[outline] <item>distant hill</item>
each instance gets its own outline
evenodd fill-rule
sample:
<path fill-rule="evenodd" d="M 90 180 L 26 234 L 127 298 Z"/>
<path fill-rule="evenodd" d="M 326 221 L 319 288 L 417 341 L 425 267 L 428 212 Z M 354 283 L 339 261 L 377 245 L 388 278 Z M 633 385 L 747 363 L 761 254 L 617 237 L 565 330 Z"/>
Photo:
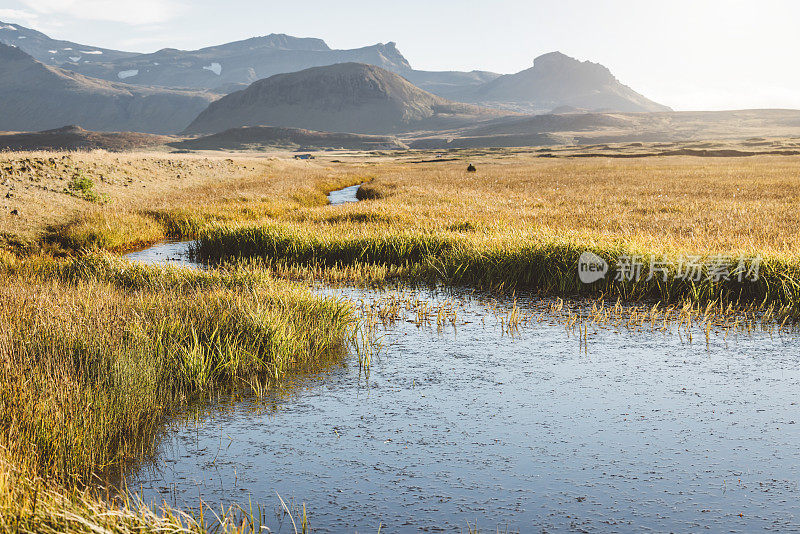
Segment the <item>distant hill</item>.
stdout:
<path fill-rule="evenodd" d="M 470 90 L 454 94 L 457 99 L 529 113 L 545 113 L 559 108 L 594 111 L 643 112 L 671 111 L 669 108 L 652 101 L 619 82 L 607 68 L 597 63 L 578 61 L 559 52 L 555 52 L 536 57 L 533 67 L 516 74 L 502 76 Z"/>
<path fill-rule="evenodd" d="M 173 148 L 197 150 L 255 150 L 272 148 L 326 149 L 367 150 L 382 150 L 407 149 L 408 147 L 393 136 L 362 135 L 358 134 L 322 132 L 303 129 L 266 127 L 240 127 L 203 137 L 170 143 Z"/>
<path fill-rule="evenodd" d="M 709 140 L 747 141 L 759 146 L 757 139 L 771 137 L 800 138 L 800 110 L 752 110 L 691 112 L 615 113 L 578 113 L 504 117 L 484 124 L 436 133 L 410 135 L 401 139 L 412 148 L 441 149 L 445 148 L 550 146 L 555 145 L 580 146 L 619 143 L 672 143 L 703 142 Z M 693 150 L 704 146 L 687 145 Z"/>
<path fill-rule="evenodd" d="M 0 133 L 0 149 L 6 149 L 19 151 L 42 150 L 67 151 L 103 149 L 110 151 L 123 151 L 141 148 L 163 145 L 174 139 L 166 136 L 128 132 L 113 132 L 109 133 L 88 131 L 77 126 L 67 126 L 58 129 L 28 133 Z"/>
<path fill-rule="evenodd" d="M 187 128 L 186 133 L 212 133 L 243 126 L 268 126 L 302 128 L 321 131 L 369 134 L 383 134 L 417 130 L 437 130 L 458 127 L 504 116 L 508 113 L 465 104 L 454 103 L 420 89 L 398 75 L 376 66 L 354 63 L 347 63 L 324 67 L 317 67 L 294 73 L 277 75 L 254 83 L 244 90 L 233 93 L 212 104 Z"/>
<path fill-rule="evenodd" d="M 173 133 L 181 130 L 217 96 L 209 93 L 134 86 L 95 79 L 55 67 L 42 64 L 18 48 L 0 44 L 0 131 L 28 131 L 54 129 L 70 123 L 97 131 L 137 131 L 155 133 Z"/>

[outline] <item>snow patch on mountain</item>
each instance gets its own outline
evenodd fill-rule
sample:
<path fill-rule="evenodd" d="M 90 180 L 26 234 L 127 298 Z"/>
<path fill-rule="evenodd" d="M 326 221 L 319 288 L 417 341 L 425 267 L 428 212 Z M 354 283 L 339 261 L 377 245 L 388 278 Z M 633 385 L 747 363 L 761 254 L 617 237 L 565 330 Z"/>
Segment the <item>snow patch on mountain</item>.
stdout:
<path fill-rule="evenodd" d="M 205 70 L 208 70 L 212 72 L 218 76 L 220 76 L 222 71 L 222 67 L 220 63 L 214 62 L 210 65 L 201 67 Z"/>

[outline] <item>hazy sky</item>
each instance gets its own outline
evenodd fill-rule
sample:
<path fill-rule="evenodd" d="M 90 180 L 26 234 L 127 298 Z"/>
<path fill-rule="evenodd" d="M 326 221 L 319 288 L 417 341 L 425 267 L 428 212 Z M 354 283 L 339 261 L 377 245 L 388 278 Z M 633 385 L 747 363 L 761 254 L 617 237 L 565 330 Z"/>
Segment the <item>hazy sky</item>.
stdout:
<path fill-rule="evenodd" d="M 681 110 L 774 107 L 800 108 L 800 70 L 796 54 L 800 51 L 800 2 L 793 0 L 673 0 L 662 2 L 646 0 L 507 0 L 503 1 L 451 0 L 360 1 L 336 0 L 271 1 L 265 0 L 0 0 L 0 20 L 30 26 L 54 37 L 110 48 L 149 52 L 166 47 L 190 49 L 272 33 L 324 38 L 332 48 L 352 48 L 393 40 L 415 68 L 433 70 L 490 70 L 507 74 L 530 67 L 535 56 L 554 50 L 606 65 L 624 83 L 655 100 Z"/>

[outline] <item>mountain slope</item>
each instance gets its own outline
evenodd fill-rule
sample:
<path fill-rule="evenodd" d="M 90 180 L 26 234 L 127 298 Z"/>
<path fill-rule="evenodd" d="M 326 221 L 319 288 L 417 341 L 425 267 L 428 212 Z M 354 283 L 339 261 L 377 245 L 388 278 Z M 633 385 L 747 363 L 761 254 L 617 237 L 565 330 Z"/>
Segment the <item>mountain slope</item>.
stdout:
<path fill-rule="evenodd" d="M 82 57 L 86 61 L 116 61 L 137 55 L 136 53 L 113 50 L 61 40 L 53 39 L 41 32 L 16 24 L 7 23 L 0 21 L 0 44 L 18 47 L 30 55 L 35 59 L 45 64 L 57 66 L 65 63 L 79 61 Z"/>
<path fill-rule="evenodd" d="M 281 74 L 254 83 L 245 90 L 231 94 L 210 105 L 187 129 L 186 133 L 213 133 L 242 126 L 266 126 L 304 128 L 313 130 L 369 134 L 393 133 L 403 131 L 452 128 L 502 116 L 506 113 L 464 104 L 454 103 L 420 89 L 398 75 L 378 67 L 356 63 L 346 63 L 325 67 L 318 67 L 291 74 Z"/>
<path fill-rule="evenodd" d="M 458 95 L 462 100 L 528 112 L 546 112 L 561 107 L 568 107 L 594 111 L 647 112 L 670 111 L 668 107 L 653 102 L 619 82 L 607 68 L 599 64 L 578 61 L 557 51 L 537 57 L 532 68 L 515 74 L 502 76 L 475 89 Z"/>
<path fill-rule="evenodd" d="M 77 124 L 88 129 L 102 131 L 136 131 L 154 133 L 172 133 L 182 129 L 214 99 L 214 95 L 193 91 L 182 91 L 133 86 L 94 79 L 55 67 L 43 65 L 18 48 L 0 44 L 0 130 L 13 131 L 45 130 L 62 127 L 66 124 Z"/>
<path fill-rule="evenodd" d="M 245 86 L 257 80 L 281 73 L 294 72 L 313 67 L 349 62 L 369 63 L 398 73 L 411 72 L 411 67 L 393 43 L 379 44 L 351 50 L 332 50 L 323 40 L 314 38 L 299 38 L 281 34 L 274 34 L 188 51 L 166 48 L 150 54 L 142 54 L 112 50 L 66 41 L 54 40 L 42 33 L 19 25 L 0 22 L 0 43 L 18 47 L 44 64 L 62 67 L 91 77 L 137 85 L 223 90 Z"/>
<path fill-rule="evenodd" d="M 276 74 L 301 70 L 312 67 L 345 62 L 362 62 L 372 64 L 398 72 L 410 70 L 409 65 L 392 43 L 351 50 L 330 50 L 323 41 L 315 39 L 299 39 L 283 35 L 271 35 L 193 51 L 170 49 L 105 63 L 95 61 L 78 63 L 69 67 L 86 75 L 109 80 L 123 79 L 127 83 L 173 87 L 189 87 L 224 91 L 228 87 L 245 86 L 250 83 Z"/>

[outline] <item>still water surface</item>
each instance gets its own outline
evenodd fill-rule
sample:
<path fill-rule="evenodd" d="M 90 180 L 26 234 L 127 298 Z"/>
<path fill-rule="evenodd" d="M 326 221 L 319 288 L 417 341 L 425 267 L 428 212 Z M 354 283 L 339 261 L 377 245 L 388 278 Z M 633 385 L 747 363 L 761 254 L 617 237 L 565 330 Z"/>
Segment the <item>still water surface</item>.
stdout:
<path fill-rule="evenodd" d="M 383 353 L 373 362 L 368 381 L 353 360 L 317 378 L 304 378 L 290 390 L 228 406 L 211 407 L 199 421 L 173 429 L 164 441 L 157 462 L 132 475 L 127 482 L 148 500 L 192 507 L 202 498 L 208 505 L 255 502 L 276 508 L 278 492 L 284 499 L 306 504 L 312 528 L 320 532 L 374 532 L 381 523 L 384 531 L 466 531 L 468 523 L 484 530 L 539 531 L 711 531 L 800 530 L 800 441 L 798 401 L 800 369 L 796 335 L 758 334 L 720 337 L 694 344 L 677 335 L 596 329 L 585 348 L 558 323 L 547 320 L 523 327 L 515 338 L 504 333 L 490 305 L 461 294 L 456 326 L 443 329 L 402 321 L 385 328 Z M 355 300 L 385 298 L 377 293 L 349 289 L 327 290 Z M 434 305 L 454 296 L 424 291 L 411 294 Z M 272 530 L 288 532 L 292 525 L 276 518 Z M 536 301 L 521 299 L 517 305 L 537 307 Z"/>

